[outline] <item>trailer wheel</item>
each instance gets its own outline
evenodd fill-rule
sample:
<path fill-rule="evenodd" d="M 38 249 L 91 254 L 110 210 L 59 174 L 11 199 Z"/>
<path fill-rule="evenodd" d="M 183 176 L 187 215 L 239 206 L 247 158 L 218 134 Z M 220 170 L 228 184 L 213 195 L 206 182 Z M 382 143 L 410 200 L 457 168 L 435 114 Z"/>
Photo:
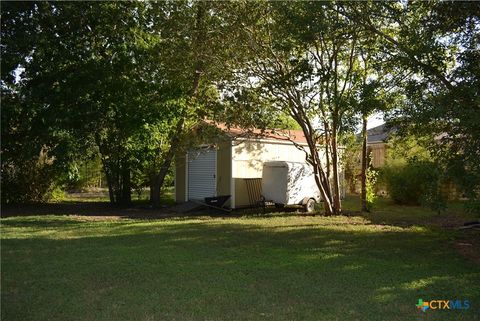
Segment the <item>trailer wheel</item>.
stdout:
<path fill-rule="evenodd" d="M 311 198 L 305 203 L 304 208 L 305 212 L 310 213 L 314 212 L 315 208 L 316 201 L 312 198 Z"/>

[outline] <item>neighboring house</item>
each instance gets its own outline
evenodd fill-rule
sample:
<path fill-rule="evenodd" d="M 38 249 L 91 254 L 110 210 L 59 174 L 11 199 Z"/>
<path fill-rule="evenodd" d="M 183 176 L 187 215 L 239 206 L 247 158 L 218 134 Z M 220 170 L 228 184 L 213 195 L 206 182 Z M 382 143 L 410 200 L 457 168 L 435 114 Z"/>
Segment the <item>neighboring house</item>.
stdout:
<path fill-rule="evenodd" d="M 280 133 L 276 132 L 255 130 L 246 132 L 237 128 L 227 128 L 219 124 L 219 127 L 223 133 L 213 142 L 191 149 L 185 154 L 177 155 L 175 170 L 175 198 L 177 202 L 193 200 L 202 200 L 206 197 L 231 195 L 230 201 L 226 205 L 232 208 L 238 208 L 252 206 L 259 200 L 261 193 L 261 180 L 264 161 L 283 161 L 306 162 L 306 155 L 304 151 L 297 148 L 296 144 L 308 150 L 305 138 L 301 130 L 287 130 Z M 341 172 L 342 182 L 343 187 L 343 173 Z"/>
<path fill-rule="evenodd" d="M 396 133 L 396 129 L 383 124 L 381 125 L 367 130 L 367 151 L 370 155 L 371 163 L 374 168 L 379 168 L 385 165 L 388 149 L 388 140 Z M 456 199 L 460 197 L 461 193 L 455 184 L 451 181 L 443 181 L 441 187 L 444 194 L 450 199 Z M 379 193 L 384 194 L 386 193 L 386 186 L 377 186 Z M 438 141 L 447 134 L 442 134 L 435 137 L 434 139 Z M 360 191 L 360 186 L 356 186 L 356 190 Z"/>
<path fill-rule="evenodd" d="M 367 152 L 370 156 L 371 159 L 371 163 L 374 168 L 378 168 L 384 166 L 385 164 L 387 148 L 387 142 L 390 137 L 396 130 L 389 128 L 384 124 L 381 125 L 367 130 Z"/>

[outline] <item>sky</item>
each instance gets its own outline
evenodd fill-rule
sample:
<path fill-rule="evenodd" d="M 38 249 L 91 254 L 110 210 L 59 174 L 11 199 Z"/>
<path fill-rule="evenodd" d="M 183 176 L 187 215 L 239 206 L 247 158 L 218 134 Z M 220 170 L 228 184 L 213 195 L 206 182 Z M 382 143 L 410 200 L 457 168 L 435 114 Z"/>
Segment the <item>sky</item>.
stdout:
<path fill-rule="evenodd" d="M 369 129 L 380 125 L 386 122 L 383 119 L 383 114 L 381 113 L 376 113 L 374 114 L 368 118 L 367 129 Z"/>

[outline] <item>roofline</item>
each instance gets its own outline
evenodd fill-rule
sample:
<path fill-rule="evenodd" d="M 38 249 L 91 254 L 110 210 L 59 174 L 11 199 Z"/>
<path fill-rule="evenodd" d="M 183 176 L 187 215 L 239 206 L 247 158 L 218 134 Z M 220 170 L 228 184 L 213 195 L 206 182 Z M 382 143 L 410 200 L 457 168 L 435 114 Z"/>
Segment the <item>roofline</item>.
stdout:
<path fill-rule="evenodd" d="M 302 143 L 286 139 L 285 140 L 281 139 L 271 138 L 272 139 L 249 137 L 235 137 L 237 138 L 232 138 L 232 141 L 236 140 L 247 141 L 253 141 L 267 143 L 281 144 L 286 145 L 290 145 L 294 144 L 299 145 L 306 147 L 308 147 L 308 143 Z M 346 146 L 338 145 L 337 148 L 344 149 L 345 147 Z M 324 147 L 325 145 L 320 144 L 316 144 L 317 147 Z"/>
<path fill-rule="evenodd" d="M 308 147 L 308 144 L 306 143 L 293 141 L 288 139 L 267 138 L 249 137 L 231 137 L 232 141 L 238 140 L 245 141 L 254 141 L 267 143 L 271 143 L 288 145 L 295 144 Z M 319 146 L 323 146 L 318 144 L 317 144 Z"/>

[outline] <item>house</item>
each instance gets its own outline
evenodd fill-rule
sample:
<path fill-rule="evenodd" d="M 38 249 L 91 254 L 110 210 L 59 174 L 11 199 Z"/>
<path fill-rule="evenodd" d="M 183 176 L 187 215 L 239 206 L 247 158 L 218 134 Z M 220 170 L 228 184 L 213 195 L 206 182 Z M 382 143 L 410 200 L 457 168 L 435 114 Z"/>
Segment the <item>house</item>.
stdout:
<path fill-rule="evenodd" d="M 367 130 L 367 151 L 370 156 L 372 166 L 378 169 L 386 165 L 386 161 L 388 149 L 388 140 L 393 137 L 398 130 L 394 127 L 390 127 L 385 124 Z M 443 194 L 447 196 L 450 199 L 458 199 L 461 195 L 459 188 L 450 180 L 442 181 L 441 187 Z M 381 184 L 376 187 L 382 194 L 386 193 L 386 186 Z M 435 142 L 440 140 L 447 134 L 441 134 L 434 137 Z M 357 192 L 361 188 L 357 185 Z"/>
<path fill-rule="evenodd" d="M 378 168 L 384 166 L 385 164 L 387 149 L 387 142 L 390 137 L 395 131 L 395 129 L 392 129 L 386 126 L 386 124 L 383 124 L 376 127 L 367 130 L 367 152 L 370 156 L 371 160 L 371 163 L 374 168 Z"/>
<path fill-rule="evenodd" d="M 264 161 L 283 161 L 306 162 L 306 153 L 297 147 L 303 147 L 308 150 L 305 136 L 301 130 L 271 131 L 263 131 L 258 130 L 244 131 L 238 128 L 228 128 L 223 125 L 217 125 L 223 134 L 210 143 L 203 143 L 191 149 L 186 153 L 177 155 L 175 165 L 175 198 L 178 203 L 191 200 L 202 200 L 207 197 L 226 195 L 232 196 L 226 205 L 232 208 L 250 207 L 260 200 L 261 190 L 261 182 L 263 165 Z"/>

